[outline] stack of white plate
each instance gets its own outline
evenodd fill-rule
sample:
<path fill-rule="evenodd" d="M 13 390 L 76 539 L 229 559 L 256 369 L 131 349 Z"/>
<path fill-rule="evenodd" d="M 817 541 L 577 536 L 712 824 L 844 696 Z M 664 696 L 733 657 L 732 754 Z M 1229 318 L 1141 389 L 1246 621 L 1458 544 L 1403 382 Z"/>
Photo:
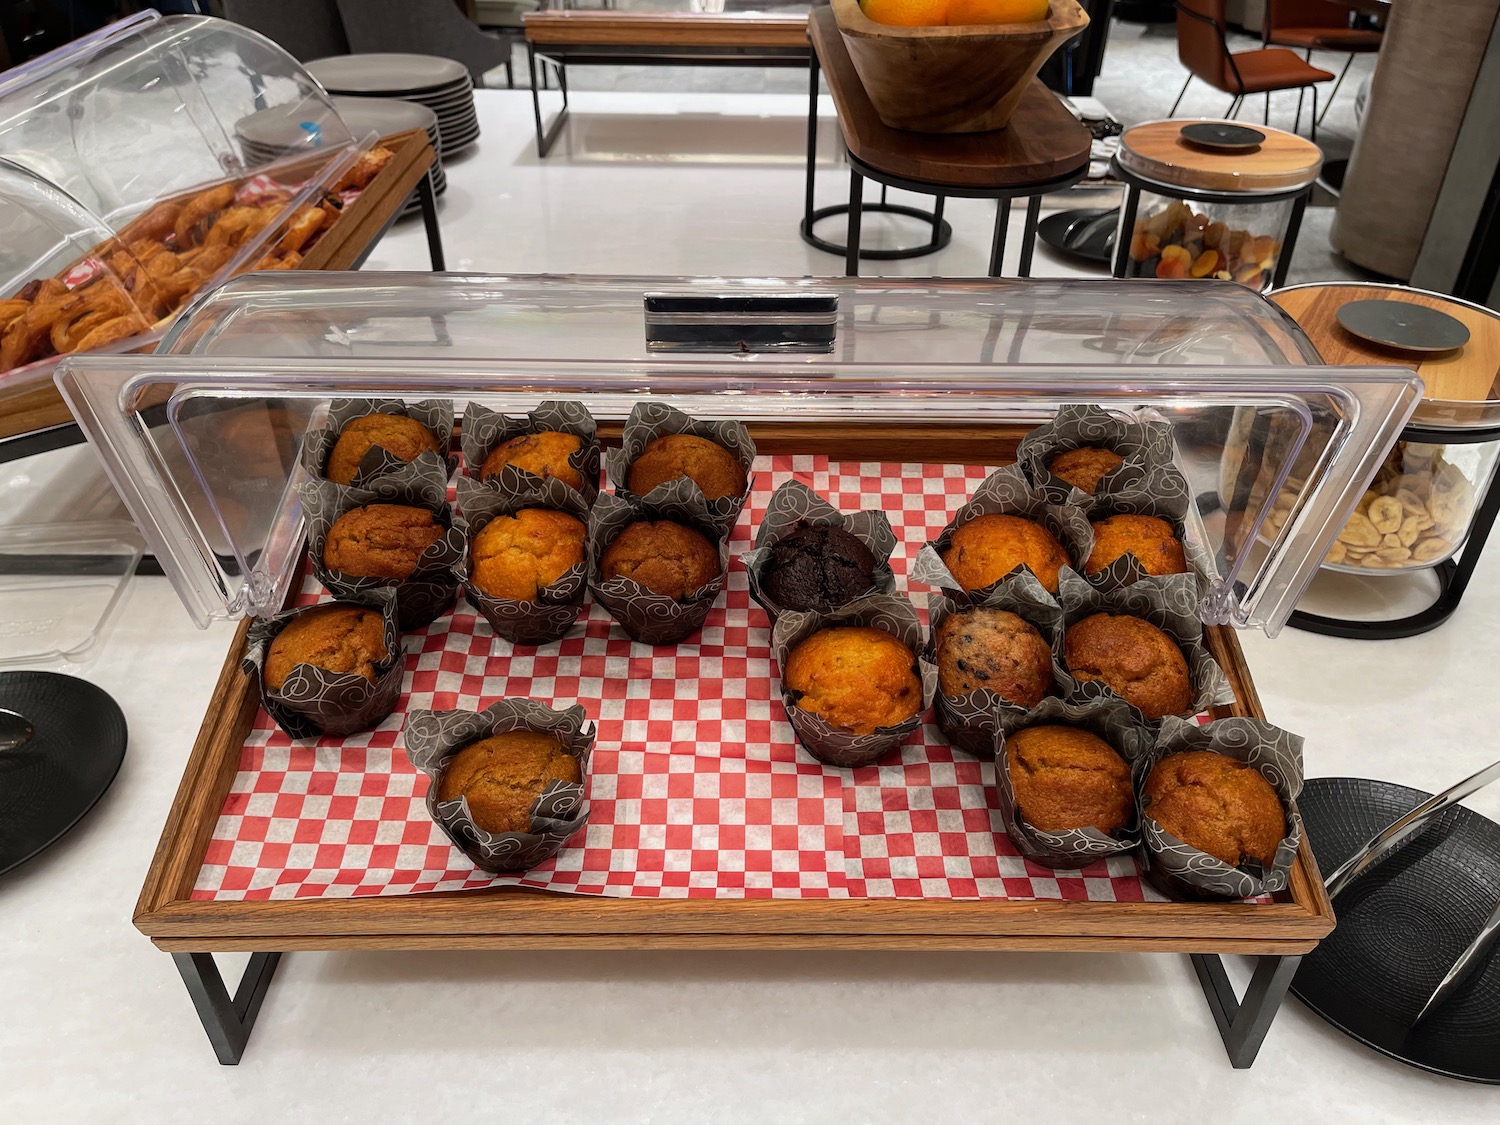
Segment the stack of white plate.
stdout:
<path fill-rule="evenodd" d="M 447 158 L 475 143 L 480 133 L 469 70 L 455 60 L 434 56 L 393 53 L 379 53 L 329 57 L 307 63 L 307 69 L 331 94 L 399 99 L 427 107 L 437 116 L 442 154 Z"/>

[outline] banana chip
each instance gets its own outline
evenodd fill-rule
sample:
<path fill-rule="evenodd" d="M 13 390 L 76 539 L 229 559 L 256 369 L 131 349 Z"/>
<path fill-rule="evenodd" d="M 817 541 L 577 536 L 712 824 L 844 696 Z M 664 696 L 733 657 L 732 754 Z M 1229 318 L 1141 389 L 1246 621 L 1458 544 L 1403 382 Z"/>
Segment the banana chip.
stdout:
<path fill-rule="evenodd" d="M 1411 556 L 1414 561 L 1423 562 L 1430 562 L 1441 558 L 1453 550 L 1453 544 L 1443 538 L 1430 538 L 1417 543 L 1412 550 Z"/>
<path fill-rule="evenodd" d="M 1368 517 L 1360 513 L 1356 512 L 1349 520 L 1337 538 L 1348 545 L 1374 548 L 1381 545 L 1382 535 Z"/>
<path fill-rule="evenodd" d="M 1404 516 L 1404 509 L 1398 498 L 1389 496 L 1381 496 L 1371 501 L 1367 513 L 1367 517 L 1377 531 L 1383 534 L 1393 533 L 1399 530 Z"/>

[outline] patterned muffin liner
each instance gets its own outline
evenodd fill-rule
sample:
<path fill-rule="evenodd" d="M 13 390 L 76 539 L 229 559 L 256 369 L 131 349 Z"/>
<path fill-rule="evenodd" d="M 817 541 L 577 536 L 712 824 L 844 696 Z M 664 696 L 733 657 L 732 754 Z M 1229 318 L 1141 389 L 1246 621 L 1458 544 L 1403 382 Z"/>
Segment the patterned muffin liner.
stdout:
<path fill-rule="evenodd" d="M 589 590 L 634 641 L 652 646 L 680 642 L 700 629 L 725 585 L 730 554 L 723 534 L 708 516 L 707 503 L 695 486 L 690 496 L 679 496 L 659 502 L 648 501 L 628 493 L 600 495 L 590 514 L 587 546 Z M 689 526 L 715 543 L 720 560 L 718 577 L 684 601 L 654 593 L 632 579 L 619 577 L 603 580 L 599 564 L 606 549 L 630 523 L 642 520 L 666 520 Z"/>
<path fill-rule="evenodd" d="M 895 726 L 878 728 L 870 734 L 855 734 L 836 728 L 820 716 L 797 707 L 794 693 L 779 679 L 779 691 L 784 710 L 803 748 L 818 761 L 846 769 L 872 764 L 906 740 L 919 727 L 936 691 L 937 670 L 921 656 L 923 648 L 922 628 L 915 609 L 905 598 L 886 594 L 870 594 L 827 613 L 786 611 L 778 618 L 772 632 L 771 652 L 782 676 L 790 651 L 815 632 L 835 626 L 868 626 L 887 632 L 905 644 L 915 656 L 922 684 L 921 709 L 912 717 Z"/>
<path fill-rule="evenodd" d="M 548 431 L 573 434 L 582 440 L 580 449 L 568 457 L 568 464 L 579 471 L 583 480 L 581 492 L 586 507 L 591 506 L 599 493 L 600 451 L 594 419 L 582 402 L 562 400 L 546 400 L 524 416 L 509 416 L 471 401 L 464 411 L 461 439 L 465 475 L 478 482 L 478 470 L 498 445 L 518 436 Z M 509 464 L 496 476 L 481 484 L 505 493 L 520 493 L 535 488 L 543 478 Z"/>
<path fill-rule="evenodd" d="M 1123 420 L 1092 404 L 1061 404 L 1053 420 L 1029 432 L 1017 448 L 1017 462 L 1030 482 L 1053 504 L 1088 507 L 1094 497 L 1051 473 L 1047 465 L 1057 454 L 1085 447 L 1106 448 L 1125 459 L 1101 481 L 1100 491 L 1129 491 L 1139 487 L 1148 471 L 1157 466 L 1172 466 L 1173 444 L 1170 424 L 1159 422 L 1135 422 Z"/>
<path fill-rule="evenodd" d="M 872 510 L 845 515 L 798 480 L 788 480 L 773 493 L 757 530 L 754 548 L 740 556 L 746 569 L 751 596 L 767 613 L 773 624 L 784 609 L 762 589 L 761 574 L 775 544 L 802 524 L 841 527 L 865 544 L 875 557 L 874 581 L 867 593 L 894 594 L 897 586 L 888 560 L 896 547 L 896 537 L 884 512 Z"/>
<path fill-rule="evenodd" d="M 405 416 L 417 421 L 434 434 L 442 450 L 450 450 L 454 425 L 454 408 L 451 400 L 428 400 L 412 403 L 394 400 L 362 399 L 335 399 L 331 404 L 323 426 L 308 432 L 302 444 L 301 465 L 313 480 L 326 480 L 325 469 L 332 451 L 345 426 L 356 418 L 375 413 Z M 376 479 L 400 470 L 409 464 L 376 444 L 361 459 L 352 487 L 369 487 Z M 440 466 L 446 479 L 454 470 L 458 459 L 450 452 L 442 456 L 424 451 L 413 463 L 426 467 Z"/>
<path fill-rule="evenodd" d="M 397 623 L 395 591 L 388 589 L 373 589 L 345 596 L 334 602 L 298 608 L 252 622 L 247 634 L 246 651 L 241 663 L 244 673 L 258 675 L 262 707 L 288 735 L 295 739 L 317 738 L 321 735 L 342 735 L 374 728 L 390 715 L 399 703 L 404 670 L 404 655 Z M 331 604 L 361 606 L 381 612 L 387 657 L 374 664 L 374 682 L 354 673 L 335 673 L 308 663 L 296 664 L 278 691 L 267 687 L 263 669 L 273 640 L 295 619 L 308 612 L 324 609 Z"/>
<path fill-rule="evenodd" d="M 464 536 L 465 552 L 452 569 L 467 597 L 498 635 L 514 644 L 533 646 L 555 641 L 568 632 L 583 610 L 588 572 L 587 556 L 563 574 L 557 581 L 539 590 L 536 602 L 495 597 L 473 583 L 471 550 L 474 539 L 496 516 L 509 516 L 528 508 L 542 508 L 565 512 L 587 525 L 590 510 L 584 496 L 559 480 L 528 475 L 534 487 L 512 493 L 490 487 L 466 476 L 456 480 L 459 511 L 454 524 Z"/>
<path fill-rule="evenodd" d="M 589 760 L 595 741 L 595 727 L 580 704 L 558 711 L 535 700 L 520 698 L 499 701 L 480 712 L 411 710 L 402 733 L 405 750 L 413 766 L 429 778 L 426 806 L 432 819 L 478 868 L 493 873 L 526 870 L 558 854 L 566 842 L 588 824 L 588 810 L 585 800 Z M 443 802 L 437 799 L 440 779 L 449 760 L 462 748 L 482 739 L 518 730 L 552 733 L 579 763 L 584 783 L 550 782 L 532 806 L 530 832 L 491 833 L 475 825 L 466 798 Z"/>
<path fill-rule="evenodd" d="M 1185 559 L 1202 595 L 1212 587 L 1217 570 L 1214 561 L 1197 536 L 1189 532 L 1189 516 L 1195 502 L 1188 481 L 1173 464 L 1151 466 L 1138 480 L 1116 486 L 1111 481 L 1102 487 L 1085 508 L 1084 538 L 1076 538 L 1067 544 L 1081 575 L 1096 543 L 1091 523 L 1120 513 L 1153 516 L 1170 523 L 1174 536 L 1183 544 Z M 1108 591 L 1145 581 L 1154 582 L 1175 576 L 1151 576 L 1134 554 L 1126 553 L 1097 574 L 1083 576 L 1089 583 Z"/>
<path fill-rule="evenodd" d="M 1018 808 L 1005 747 L 1006 738 L 1028 727 L 1059 724 L 1083 728 L 1107 742 L 1131 766 L 1151 751 L 1151 735 L 1135 723 L 1129 709 L 1117 700 L 1099 700 L 1071 703 L 1051 696 L 1027 712 L 1008 711 L 1001 716 L 999 733 L 994 744 L 999 807 L 1004 830 L 1023 857 L 1053 868 L 1076 868 L 1131 850 L 1140 843 L 1140 819 L 1138 805 L 1128 825 L 1111 836 L 1092 826 L 1055 832 L 1044 831 L 1028 823 Z"/>
<path fill-rule="evenodd" d="M 687 504 L 695 500 L 705 505 L 710 522 L 718 531 L 716 537 L 725 539 L 736 523 L 749 495 L 756 447 L 744 425 L 737 421 L 701 421 L 659 401 L 644 401 L 636 404 L 623 428 L 621 447 L 605 452 L 606 476 L 618 495 L 632 495 L 627 484 L 630 467 L 650 442 L 662 436 L 685 433 L 715 442 L 734 455 L 743 468 L 746 479 L 745 492 L 739 496 L 707 500 L 698 485 L 685 477 L 662 483 L 641 499 L 658 506 L 670 503 Z"/>
<path fill-rule="evenodd" d="M 1141 816 L 1145 878 L 1170 898 L 1192 900 L 1229 900 L 1242 899 L 1285 890 L 1301 840 L 1302 827 L 1295 803 L 1303 782 L 1303 739 L 1262 720 L 1234 717 L 1199 726 L 1170 716 L 1164 720 L 1153 747 L 1135 763 L 1134 775 Z M 1154 765 L 1175 752 L 1208 749 L 1251 765 L 1271 784 L 1281 799 L 1287 818 L 1288 832 L 1278 846 L 1269 870 L 1253 861 L 1236 868 L 1168 834 L 1151 817 L 1142 791 Z"/>
<path fill-rule="evenodd" d="M 454 527 L 446 499 L 446 472 L 439 464 L 417 460 L 371 482 L 367 488 L 342 487 L 325 480 L 306 481 L 298 487 L 308 528 L 309 550 L 315 578 L 338 598 L 378 588 L 394 588 L 398 601 L 398 619 L 403 632 L 423 628 L 447 611 L 456 599 L 458 583 L 450 568 L 462 557 L 465 544 L 462 532 Z M 349 575 L 329 569 L 323 562 L 328 532 L 338 517 L 355 508 L 373 503 L 403 504 L 426 509 L 448 530 L 424 551 L 412 575 L 402 580 Z"/>

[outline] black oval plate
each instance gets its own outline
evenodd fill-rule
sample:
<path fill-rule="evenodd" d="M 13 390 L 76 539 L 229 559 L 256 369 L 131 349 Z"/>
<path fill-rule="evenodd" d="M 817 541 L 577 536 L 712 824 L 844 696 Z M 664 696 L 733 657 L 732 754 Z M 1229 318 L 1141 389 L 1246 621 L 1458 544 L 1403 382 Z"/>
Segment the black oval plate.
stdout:
<path fill-rule="evenodd" d="M 1215 151 L 1241 153 L 1254 151 L 1266 140 L 1266 134 L 1256 129 L 1224 122 L 1200 122 L 1184 126 L 1179 134 L 1183 139 L 1198 147 Z"/>
<path fill-rule="evenodd" d="M 1401 350 L 1417 352 L 1448 352 L 1462 347 L 1470 340 L 1470 332 L 1466 325 L 1450 315 L 1423 305 L 1387 299 L 1369 299 L 1346 303 L 1337 310 L 1336 316 L 1340 325 L 1352 334 L 1367 341 Z"/>

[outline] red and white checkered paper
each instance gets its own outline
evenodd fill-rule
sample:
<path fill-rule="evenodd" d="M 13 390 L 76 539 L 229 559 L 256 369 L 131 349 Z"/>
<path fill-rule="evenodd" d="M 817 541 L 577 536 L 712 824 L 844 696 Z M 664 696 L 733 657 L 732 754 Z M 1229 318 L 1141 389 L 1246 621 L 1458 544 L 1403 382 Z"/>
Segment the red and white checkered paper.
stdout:
<path fill-rule="evenodd" d="M 887 512 L 900 544 L 890 563 L 903 590 L 909 559 L 940 530 L 989 470 L 972 466 L 830 462 L 821 456 L 760 458 L 750 502 L 735 531 L 727 589 L 699 636 L 677 646 L 634 645 L 597 604 L 562 641 L 532 649 L 511 647 L 466 605 L 407 640 L 406 707 L 480 709 L 502 698 L 528 696 L 560 707 L 580 702 L 598 727 L 588 780 L 589 824 L 555 858 L 521 875 L 495 876 L 476 870 L 429 819 L 424 802 L 427 779 L 412 768 L 401 746 L 402 712 L 391 715 L 376 731 L 295 743 L 259 712 L 196 882 L 196 899 L 274 899 L 392 894 L 515 885 L 584 894 L 655 897 L 1000 898 L 1136 901 L 1160 897 L 1142 884 L 1134 858 L 1116 857 L 1079 870 L 1055 871 L 1020 858 L 999 826 L 992 764 L 953 750 L 930 721 L 884 764 L 847 771 L 823 765 L 798 748 L 777 696 L 768 617 L 751 599 L 739 561 L 775 488 L 793 476 L 846 512 L 877 508 Z M 303 602 L 327 595 L 308 577 Z"/>

